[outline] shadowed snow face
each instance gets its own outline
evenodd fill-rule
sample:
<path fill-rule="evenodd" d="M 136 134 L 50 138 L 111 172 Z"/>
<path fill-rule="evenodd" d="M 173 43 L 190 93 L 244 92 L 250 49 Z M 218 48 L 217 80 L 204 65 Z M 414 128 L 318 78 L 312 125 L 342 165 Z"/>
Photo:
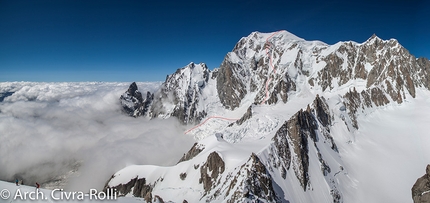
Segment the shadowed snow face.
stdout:
<path fill-rule="evenodd" d="M 145 118 L 133 118 L 121 113 L 121 107 L 119 103 L 119 96 L 128 89 L 128 83 L 0 83 L 0 93 L 7 92 L 15 92 L 10 96 L 6 97 L 0 104 L 0 180 L 13 180 L 17 177 L 23 179 L 25 184 L 32 185 L 36 182 L 54 182 L 59 179 L 61 184 L 61 179 L 67 177 L 66 189 L 73 190 L 86 190 L 92 188 L 101 188 L 114 172 L 130 164 L 144 164 L 171 165 L 176 163 L 180 158 L 193 144 L 192 137 L 183 135 L 184 128 L 175 119 L 159 120 L 155 119 L 149 121 Z M 139 83 L 140 92 L 153 91 L 158 88 L 159 83 Z M 71 170 L 79 170 L 72 174 Z"/>

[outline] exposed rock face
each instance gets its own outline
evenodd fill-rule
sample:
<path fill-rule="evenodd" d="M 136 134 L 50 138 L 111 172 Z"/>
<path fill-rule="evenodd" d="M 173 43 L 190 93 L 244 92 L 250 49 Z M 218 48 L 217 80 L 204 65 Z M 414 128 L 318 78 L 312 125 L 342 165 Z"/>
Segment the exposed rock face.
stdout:
<path fill-rule="evenodd" d="M 330 167 L 325 161 L 320 153 L 316 143 L 321 139 L 332 148 L 331 149 L 337 152 L 337 147 L 330 133 L 331 118 L 328 106 L 324 98 L 317 95 L 312 105 L 312 109 L 309 105 L 306 110 L 301 110 L 295 114 L 279 128 L 272 140 L 273 140 L 273 144 L 267 149 L 269 158 L 270 168 L 271 171 L 278 170 L 282 178 L 286 179 L 287 172 L 293 165 L 293 170 L 303 189 L 305 192 L 307 190 L 310 182 L 309 175 L 309 149 L 311 145 L 316 148 L 319 161 L 321 165 L 321 170 L 324 175 L 328 175 L 331 171 Z M 325 137 L 319 137 L 319 135 L 323 135 Z M 317 130 L 320 132 L 318 136 Z"/>
<path fill-rule="evenodd" d="M 307 110 L 301 110 L 295 114 L 279 128 L 272 140 L 275 142 L 268 147 L 266 151 L 268 158 L 268 169 L 273 173 L 278 173 L 282 178 L 287 180 L 287 174 L 291 168 L 304 191 L 312 189 L 309 173 L 310 157 L 310 147 L 316 150 L 318 160 L 320 164 L 321 172 L 330 186 L 331 194 L 334 202 L 342 202 L 342 194 L 337 188 L 331 168 L 325 160 L 319 149 L 323 145 L 328 145 L 334 152 L 338 152 L 337 146 L 334 142 L 333 138 L 330 134 L 330 128 L 332 121 L 329 108 L 324 98 L 317 95 L 311 106 L 308 105 Z"/>
<path fill-rule="evenodd" d="M 178 118 L 183 124 L 192 123 L 197 123 L 206 116 L 206 112 L 203 110 L 198 110 L 199 103 L 201 100 L 202 93 L 207 84 L 210 79 L 210 72 L 205 64 L 197 64 L 191 63 L 187 66 L 177 70 L 174 74 L 167 76 L 166 80 L 162 85 L 160 89 L 156 94 L 154 105 L 151 106 L 152 117 L 168 117 L 173 116 Z"/>
<path fill-rule="evenodd" d="M 146 97 L 146 99 L 144 100 L 140 91 L 139 91 L 137 86 L 135 82 L 133 82 L 129 87 L 129 89 L 120 97 L 120 101 L 122 105 L 123 109 L 124 112 L 131 116 L 136 117 L 142 116 L 146 115 L 153 100 L 154 96 L 154 95 L 149 92 L 147 92 Z"/>
<path fill-rule="evenodd" d="M 356 119 L 357 115 L 356 114 L 360 111 L 366 109 L 366 108 L 382 106 L 387 104 L 390 102 L 386 96 L 386 94 L 379 87 L 376 87 L 366 90 L 364 90 L 360 93 L 357 92 L 355 88 L 354 88 L 348 92 L 344 95 L 345 103 L 345 105 L 348 111 L 348 114 L 352 122 L 354 128 L 357 129 L 359 127 Z M 400 97 L 398 101 L 401 101 L 401 95 Z"/>
<path fill-rule="evenodd" d="M 257 92 L 254 103 L 261 103 L 266 98 L 266 90 L 265 86 L 267 81 L 269 99 L 265 102 L 272 104 L 280 101 L 287 102 L 289 93 L 296 91 L 299 77 L 307 77 L 308 85 L 321 87 L 323 91 L 328 91 L 354 80 L 366 80 L 366 87 L 378 106 L 388 102 L 387 95 L 395 102 L 402 103 L 406 93 L 415 98 L 416 87 L 430 88 L 430 62 L 423 58 L 416 59 L 394 39 L 388 40 L 383 40 L 374 35 L 365 42 L 361 44 L 353 42 L 340 42 L 331 46 L 318 42 L 311 42 L 298 38 L 287 32 L 274 33 L 271 38 L 261 33 L 255 32 L 247 37 L 242 38 L 225 58 L 223 63 L 220 67 L 217 82 L 217 90 L 222 104 L 228 109 L 234 109 L 238 107 L 245 95 Z M 293 61 L 291 56 L 296 56 Z M 321 69 L 312 67 L 322 67 Z"/>
<path fill-rule="evenodd" d="M 121 184 L 111 188 L 117 189 L 115 190 L 118 194 L 118 196 L 124 196 L 130 193 L 135 197 L 139 197 L 143 198 L 148 202 L 152 202 L 152 188 L 154 188 L 150 185 L 146 184 L 146 179 L 144 178 L 140 178 L 136 177 L 125 184 Z M 105 192 L 108 187 L 107 184 L 104 189 Z"/>
<path fill-rule="evenodd" d="M 335 143 L 333 138 L 330 133 L 330 128 L 332 124 L 332 118 L 330 114 L 330 110 L 328 105 L 324 97 L 319 97 L 321 96 L 317 95 L 312 105 L 314 110 L 312 111 L 314 115 L 320 124 L 319 129 L 325 140 L 324 141 L 330 145 L 332 150 L 333 150 L 338 153 L 338 149 Z"/>
<path fill-rule="evenodd" d="M 249 106 L 245 114 L 238 120 L 236 122 L 237 125 L 242 125 L 244 122 L 252 117 L 252 106 Z"/>
<path fill-rule="evenodd" d="M 217 89 L 219 97 L 223 105 L 228 109 L 234 109 L 238 107 L 240 103 L 244 96 L 248 93 L 245 87 L 245 83 L 244 85 L 241 77 L 239 76 L 233 76 L 233 74 L 237 74 L 235 71 L 238 69 L 244 69 L 237 64 L 231 62 L 230 58 L 231 54 L 227 54 L 226 58 L 224 60 L 221 65 L 218 73 L 217 82 Z M 242 76 L 244 76 L 245 72 L 241 72 Z"/>
<path fill-rule="evenodd" d="M 199 143 L 194 143 L 194 144 L 190 150 L 185 154 L 183 156 L 179 161 L 178 163 L 185 161 L 187 161 L 193 158 L 199 154 L 200 152 L 204 150 L 204 146 L 197 144 Z"/>
<path fill-rule="evenodd" d="M 201 177 L 199 181 L 200 184 L 203 184 L 203 187 L 206 192 L 209 192 L 211 188 L 215 186 L 218 179 L 218 176 L 224 172 L 225 168 L 225 164 L 224 162 L 217 152 L 212 152 L 208 157 L 206 162 L 202 165 L 200 169 Z"/>
<path fill-rule="evenodd" d="M 265 202 L 280 202 L 276 194 L 272 184 L 273 180 L 270 174 L 260 159 L 256 154 L 252 153 L 250 157 L 245 163 L 219 178 L 217 182 L 212 182 L 212 186 L 211 190 L 206 191 L 205 195 L 201 199 L 206 201 L 204 202 L 220 201 L 232 203 L 237 202 L 246 202 L 258 200 Z"/>
<path fill-rule="evenodd" d="M 336 86 L 341 86 L 354 79 L 362 79 L 367 80 L 367 88 L 374 86 L 380 86 L 380 90 L 390 93 L 394 101 L 398 100 L 397 94 L 404 94 L 405 90 L 413 97 L 415 97 L 415 86 L 420 86 L 424 84 L 426 79 L 416 73 L 421 72 L 422 68 L 426 66 L 425 62 L 420 64 L 413 56 L 394 39 L 384 41 L 374 35 L 362 44 L 357 44 L 352 42 L 338 43 L 338 47 L 336 51 L 332 52 L 322 59 L 327 65 L 319 72 L 316 79 L 323 89 L 331 89 Z M 337 84 L 333 83 L 336 78 Z M 387 85 L 384 87 L 379 85 Z"/>
<path fill-rule="evenodd" d="M 160 196 L 156 195 L 154 197 L 154 202 L 160 203 L 164 203 L 164 201 Z"/>
<path fill-rule="evenodd" d="M 316 142 L 316 135 L 315 131 L 317 128 L 317 124 L 315 120 L 309 111 L 300 110 L 299 112 L 294 115 L 291 119 L 286 122 L 286 126 L 288 134 L 293 146 L 293 151 L 295 155 L 292 160 L 297 163 L 293 168 L 297 177 L 301 184 L 301 185 L 305 191 L 307 187 L 309 182 L 308 168 L 309 168 L 308 143 L 308 137 L 309 137 Z"/>
<path fill-rule="evenodd" d="M 273 145 L 270 146 L 270 163 L 271 161 L 273 167 L 281 170 L 281 177 L 285 179 L 286 177 L 287 170 L 291 169 L 290 168 L 291 162 L 291 151 L 289 143 L 288 132 L 286 123 L 284 123 L 278 130 L 275 135 L 272 139 L 274 141 Z"/>
<path fill-rule="evenodd" d="M 220 101 L 228 109 L 234 109 L 238 107 L 245 95 L 252 93 L 258 93 L 255 99 L 255 103 L 260 103 L 264 101 L 266 97 L 266 90 L 265 86 L 267 82 L 269 98 L 265 101 L 269 104 L 277 103 L 280 98 L 285 103 L 288 98 L 288 93 L 295 90 L 295 84 L 286 70 L 285 72 L 285 67 L 281 67 L 278 60 L 288 49 L 298 45 L 293 43 L 294 40 L 302 40 L 290 33 L 284 32 L 270 39 L 266 43 L 267 37 L 257 32 L 253 32 L 250 36 L 242 38 L 236 45 L 232 52 L 228 53 L 220 67 L 217 79 L 217 89 Z M 270 54 L 266 54 L 266 49 L 270 50 Z M 278 74 L 271 74 L 281 69 Z M 300 59 L 298 59 L 297 65 L 300 66 Z M 270 62 L 273 61 L 272 67 Z"/>
<path fill-rule="evenodd" d="M 430 203 L 430 165 L 427 165 L 426 170 L 426 174 L 421 177 L 422 178 L 417 179 L 416 183 L 413 185 L 412 190 L 412 198 L 414 202 L 415 203 Z"/>
<path fill-rule="evenodd" d="M 227 195 L 232 192 L 231 189 L 237 189 L 232 195 L 230 199 L 227 200 L 228 203 L 241 202 L 246 202 L 257 199 L 261 201 L 264 200 L 268 202 L 278 202 L 279 198 L 277 197 L 272 184 L 272 179 L 264 164 L 260 160 L 256 154 L 252 153 L 248 161 L 243 165 L 241 167 L 238 174 L 236 175 L 231 183 L 227 192 Z M 240 176 L 244 176 L 243 182 L 238 183 L 238 179 Z M 243 188 L 239 191 L 237 188 L 238 186 Z"/>
<path fill-rule="evenodd" d="M 278 82 L 274 87 L 272 93 L 271 91 L 269 99 L 265 102 L 267 102 L 267 104 L 276 104 L 280 98 L 284 104 L 285 103 L 286 103 L 288 99 L 288 93 L 291 91 L 295 91 L 296 89 L 295 84 L 291 79 L 287 73 L 283 78 L 283 79 Z M 256 99 L 256 103 L 257 102 L 260 100 Z"/>
<path fill-rule="evenodd" d="M 248 176 L 245 182 L 245 198 L 249 198 L 253 196 L 262 197 L 269 201 L 273 201 L 277 200 L 276 194 L 273 188 L 272 183 L 272 179 L 269 174 L 265 166 L 255 154 L 253 153 L 250 158 L 251 166 L 248 172 Z"/>
<path fill-rule="evenodd" d="M 325 98 L 322 98 L 318 95 L 317 95 L 313 103 L 313 105 L 316 111 L 316 116 L 320 123 L 325 127 L 331 125 L 331 120 L 329 112 L 329 108 L 327 104 L 324 99 Z"/>

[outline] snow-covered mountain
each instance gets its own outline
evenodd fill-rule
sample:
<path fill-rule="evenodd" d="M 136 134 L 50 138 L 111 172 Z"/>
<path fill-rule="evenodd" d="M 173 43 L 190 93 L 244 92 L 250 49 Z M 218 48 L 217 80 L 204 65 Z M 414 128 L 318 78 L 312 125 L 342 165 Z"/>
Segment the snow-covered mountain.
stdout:
<path fill-rule="evenodd" d="M 128 90 L 120 97 L 121 104 L 123 108 L 124 111 L 131 116 L 135 117 L 142 116 L 146 115 L 153 100 L 154 95 L 152 94 L 148 91 L 146 95 L 146 99 L 143 99 L 141 92 L 138 89 L 137 85 L 134 81 L 130 86 Z"/>
<path fill-rule="evenodd" d="M 213 94 L 213 88 L 216 83 L 214 79 L 216 76 L 216 71 L 210 71 L 204 63 L 198 64 L 191 63 L 186 66 L 177 70 L 174 74 L 167 76 L 166 80 L 155 94 L 147 92 L 146 100 L 142 98 L 142 94 L 138 90 L 135 83 L 131 84 L 129 89 L 121 96 L 120 100 L 122 104 L 124 111 L 128 114 L 136 117 L 141 116 L 146 116 L 152 118 L 158 117 L 161 118 L 167 118 L 173 116 L 177 118 L 184 124 L 191 123 L 199 123 L 207 114 L 208 102 L 217 100 L 217 96 Z"/>
<path fill-rule="evenodd" d="M 254 32 L 240 40 L 226 56 L 220 67 L 211 71 L 203 64 L 192 63 L 168 76 L 159 90 L 154 93 L 154 99 L 144 111 L 129 102 L 125 107 L 133 110 L 133 116 L 144 115 L 153 118 L 176 117 L 191 128 L 186 133 L 193 134 L 197 142 L 184 156 L 177 165 L 169 167 L 149 166 L 129 166 L 114 174 L 105 187 L 116 187 L 121 195 L 132 195 L 145 198 L 148 202 L 161 199 L 177 202 L 302 202 L 411 202 L 410 189 L 421 172 L 423 166 L 430 162 L 430 150 L 426 145 L 430 144 L 426 126 L 430 116 L 422 112 L 430 109 L 430 61 L 424 58 L 415 58 L 394 39 L 383 40 L 374 35 L 363 43 L 341 42 L 331 45 L 318 41 L 307 41 L 285 31 L 270 33 Z M 125 105 L 132 94 L 139 95 L 133 86 L 120 98 Z M 393 183 L 392 174 L 403 177 Z M 139 107 L 143 101 L 141 97 L 130 101 L 140 101 Z M 408 163 L 408 168 L 403 168 L 403 163 Z M 192 129 L 192 124 L 200 124 Z"/>

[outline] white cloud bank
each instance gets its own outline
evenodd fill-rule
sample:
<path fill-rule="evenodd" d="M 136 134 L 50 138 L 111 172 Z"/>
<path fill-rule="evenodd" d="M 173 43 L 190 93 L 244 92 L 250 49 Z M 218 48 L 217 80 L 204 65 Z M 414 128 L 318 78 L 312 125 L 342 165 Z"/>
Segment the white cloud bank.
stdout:
<path fill-rule="evenodd" d="M 15 92 L 10 96 L 5 98 L 0 104 L 0 180 L 13 180 L 17 176 L 24 179 L 24 183 L 31 185 L 36 181 L 53 183 L 56 179 L 70 175 L 66 184 L 66 189 L 73 190 L 86 190 L 90 188 L 101 188 L 112 174 L 127 165 L 136 164 L 173 165 L 192 145 L 194 141 L 192 137 L 183 134 L 185 129 L 176 119 L 160 120 L 148 120 L 144 118 L 133 118 L 121 113 L 121 107 L 119 103 L 119 96 L 126 91 L 130 83 L 40 83 L 17 82 L 13 83 L 0 83 L 0 93 Z M 139 88 L 144 95 L 148 90 L 152 92 L 159 87 L 160 83 L 138 83 Z M 78 173 L 69 173 L 75 168 L 79 168 Z"/>

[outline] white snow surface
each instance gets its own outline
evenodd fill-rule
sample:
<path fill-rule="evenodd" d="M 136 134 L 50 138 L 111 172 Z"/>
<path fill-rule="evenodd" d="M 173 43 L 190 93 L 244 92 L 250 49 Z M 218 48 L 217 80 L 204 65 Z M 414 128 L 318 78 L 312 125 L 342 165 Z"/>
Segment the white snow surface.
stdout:
<path fill-rule="evenodd" d="M 337 137 L 336 143 L 340 146 L 340 152 L 349 176 L 354 180 L 355 184 L 351 188 L 354 192 L 345 197 L 345 202 L 412 202 L 411 189 L 416 180 L 425 173 L 425 166 L 430 163 L 430 137 L 428 133 L 428 123 L 430 123 L 430 95 L 429 91 L 420 89 L 415 99 L 409 99 L 408 102 L 398 105 L 391 105 L 378 109 L 371 113 L 359 116 L 358 121 L 360 129 L 355 132 L 352 136 L 353 142 L 349 144 L 343 139 L 339 139 L 340 135 L 336 135 L 338 132 L 333 135 Z"/>

